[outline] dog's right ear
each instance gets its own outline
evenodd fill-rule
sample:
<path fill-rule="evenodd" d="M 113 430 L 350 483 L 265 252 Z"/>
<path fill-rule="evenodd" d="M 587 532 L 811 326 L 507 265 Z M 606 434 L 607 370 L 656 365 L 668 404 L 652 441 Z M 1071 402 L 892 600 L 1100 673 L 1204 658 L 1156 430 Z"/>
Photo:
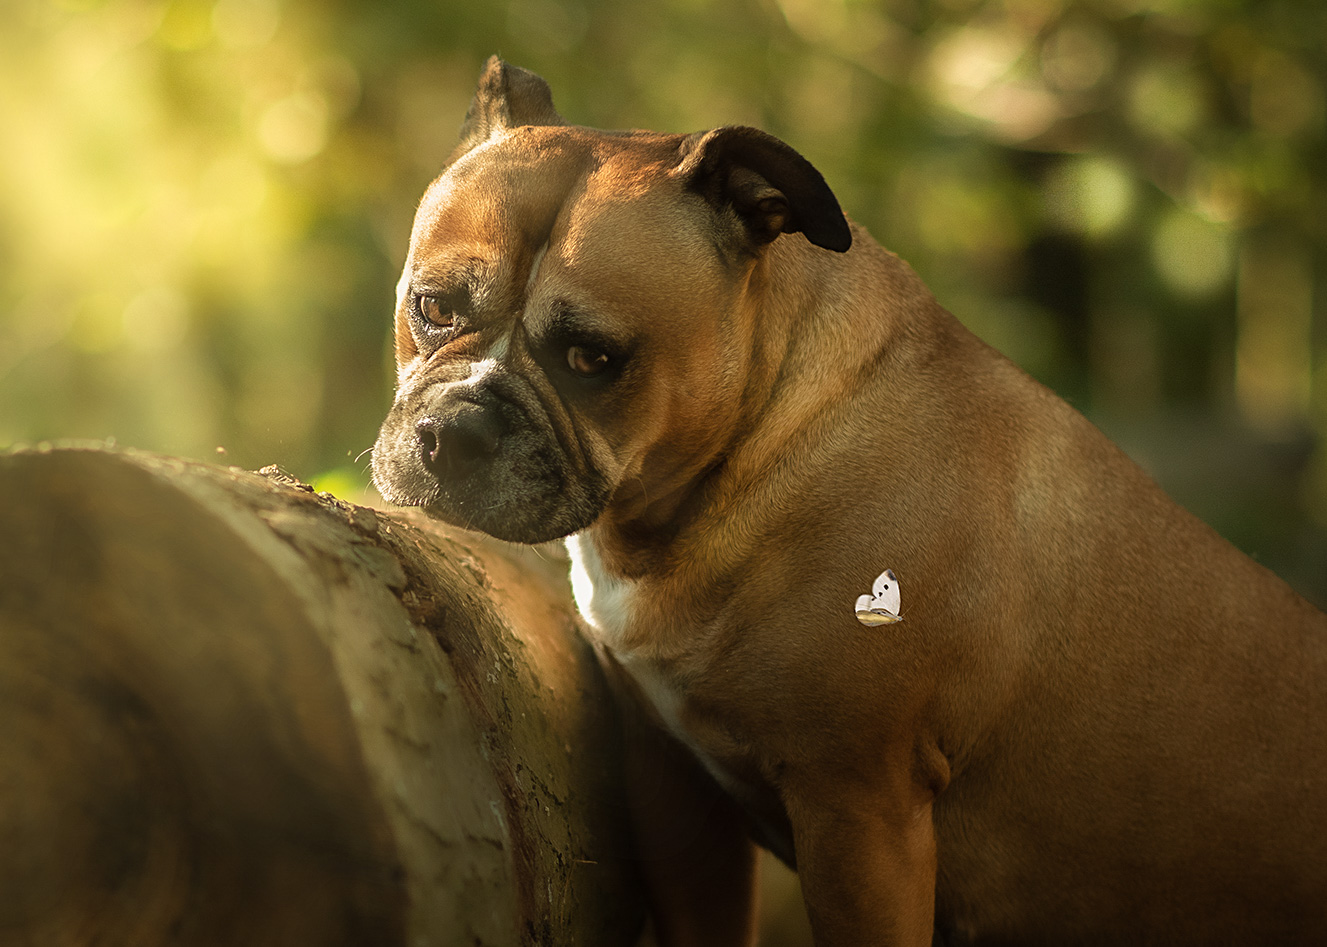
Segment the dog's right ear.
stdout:
<path fill-rule="evenodd" d="M 547 83 L 535 73 L 506 63 L 495 55 L 486 62 L 460 133 L 460 140 L 447 161 L 449 165 L 478 145 L 503 130 L 525 125 L 549 126 L 566 124 L 553 105 L 551 91 Z"/>

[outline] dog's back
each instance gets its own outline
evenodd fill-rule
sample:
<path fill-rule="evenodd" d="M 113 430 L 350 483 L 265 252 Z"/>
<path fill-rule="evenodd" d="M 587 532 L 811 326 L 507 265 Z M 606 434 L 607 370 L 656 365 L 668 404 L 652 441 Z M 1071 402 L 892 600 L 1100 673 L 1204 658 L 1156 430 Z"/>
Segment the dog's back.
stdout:
<path fill-rule="evenodd" d="M 1150 478 L 1078 413 L 976 339 L 936 306 L 906 309 L 929 326 L 912 334 L 932 340 L 925 370 L 946 377 L 947 384 L 908 389 L 902 377 L 879 380 L 878 412 L 921 417 L 892 429 L 962 447 L 939 463 L 936 450 L 894 438 L 888 446 L 891 464 L 910 453 L 930 459 L 930 470 L 903 461 L 917 482 L 884 491 L 878 526 L 934 568 L 913 569 L 912 602 L 963 655 L 938 700 L 952 700 L 972 742 L 950 748 L 956 769 L 935 805 L 939 870 L 937 912 L 957 932 L 982 932 L 981 940 L 1053 943 L 1314 943 L 1327 936 L 1327 617 L 1163 494 Z"/>

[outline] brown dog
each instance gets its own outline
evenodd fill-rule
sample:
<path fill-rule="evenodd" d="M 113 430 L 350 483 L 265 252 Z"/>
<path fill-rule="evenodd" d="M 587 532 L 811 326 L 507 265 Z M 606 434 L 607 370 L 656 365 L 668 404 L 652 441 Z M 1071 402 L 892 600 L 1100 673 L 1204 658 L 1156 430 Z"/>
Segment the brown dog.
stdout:
<path fill-rule="evenodd" d="M 492 59 L 485 70 L 457 149 L 419 207 L 395 317 L 400 390 L 374 451 L 375 479 L 384 496 L 511 541 L 536 542 L 570 534 L 577 602 L 644 706 L 740 805 L 760 839 L 798 868 L 818 945 L 931 944 L 934 929 L 955 942 L 1062 944 L 1283 944 L 1327 941 L 1327 619 L 1169 499 L 1086 420 L 964 329 L 898 260 L 846 220 L 821 176 L 788 146 L 754 129 L 730 127 L 690 136 L 596 131 L 564 125 L 542 79 Z M 750 939 L 751 849 L 724 808 L 694 808 L 705 828 L 687 835 L 677 817 L 706 784 L 689 757 L 674 753 L 670 770 L 634 758 L 641 780 L 641 845 L 664 943 L 739 943 Z M 888 566 L 898 578 L 873 613 L 886 624 L 862 624 L 853 606 Z"/>

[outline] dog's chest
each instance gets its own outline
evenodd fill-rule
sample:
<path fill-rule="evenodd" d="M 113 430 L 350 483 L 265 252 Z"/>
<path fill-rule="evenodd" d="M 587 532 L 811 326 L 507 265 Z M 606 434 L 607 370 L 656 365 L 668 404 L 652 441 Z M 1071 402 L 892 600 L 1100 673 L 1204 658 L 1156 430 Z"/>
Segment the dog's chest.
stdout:
<path fill-rule="evenodd" d="M 619 665 L 628 673 L 669 731 L 692 752 L 718 784 L 747 810 L 756 839 L 791 866 L 795 864 L 791 831 L 778 798 L 755 772 L 749 759 L 723 758 L 703 745 L 686 725 L 686 694 L 676 679 L 654 655 L 652 632 L 661 633 L 670 623 L 668 616 L 651 615 L 643 602 L 646 598 L 638 583 L 614 577 L 602 569 L 592 543 L 573 536 L 566 541 L 572 558 L 572 581 L 578 607 L 600 642 L 612 652 Z M 751 781 L 737 773 L 749 773 Z"/>
<path fill-rule="evenodd" d="M 577 607 L 600 642 L 609 649 L 623 669 L 627 671 L 673 734 L 689 743 L 681 723 L 682 693 L 653 657 L 650 638 L 637 628 L 642 594 L 639 581 L 612 576 L 603 569 L 593 544 L 574 535 L 566 541 L 572 560 L 572 584 Z"/>
<path fill-rule="evenodd" d="M 592 542 L 573 536 L 566 541 L 572 560 L 572 583 L 578 609 L 602 644 L 610 650 L 619 664 L 632 678 L 670 732 L 692 750 L 720 784 L 734 794 L 743 795 L 746 788 L 697 742 L 684 724 L 684 693 L 676 680 L 656 658 L 647 629 L 641 631 L 640 622 L 651 622 L 650 616 L 642 614 L 643 594 L 638 581 L 611 576 L 602 568 Z M 655 615 L 655 625 L 662 625 L 666 619 Z"/>

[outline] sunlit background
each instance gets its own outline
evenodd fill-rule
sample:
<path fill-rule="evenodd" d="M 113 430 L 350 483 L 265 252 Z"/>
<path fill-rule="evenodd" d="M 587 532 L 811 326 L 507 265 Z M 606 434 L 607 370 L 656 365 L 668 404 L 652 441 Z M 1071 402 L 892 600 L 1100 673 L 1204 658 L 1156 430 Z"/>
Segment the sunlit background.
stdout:
<path fill-rule="evenodd" d="M 388 403 L 387 343 L 392 292 L 415 202 L 452 143 L 483 59 L 494 51 L 547 77 L 564 116 L 589 125 L 687 131 L 735 121 L 759 125 L 790 141 L 823 171 L 848 211 L 912 264 L 966 324 L 1074 403 L 1156 475 L 1173 495 L 1321 604 L 1327 604 L 1327 258 L 1327 150 L 1324 137 L 1327 5 L 1306 0 L 679 0 L 632 4 L 602 0 L 435 0 L 391 3 L 260 0 L 4 0 L 0 23 L 0 444 L 89 437 L 254 467 L 273 462 L 343 493 L 366 485 L 367 449 Z"/>
<path fill-rule="evenodd" d="M 388 314 L 415 202 L 453 142 L 482 60 L 494 51 L 547 77 L 564 116 L 587 125 L 688 131 L 736 121 L 759 125 L 790 141 L 822 170 L 848 212 L 913 264 L 959 318 L 1085 412 L 1188 506 L 1321 605 L 1327 605 L 1327 163 L 1324 133 L 1327 5 L 1313 0 L 673 0 L 643 4 L 594 0 L 362 0 L 5 0 L 0 6 L 0 446 L 59 438 L 110 438 L 127 445 L 254 467 L 274 462 L 343 495 L 367 487 L 365 451 L 389 402 Z M 793 944 L 805 934 L 790 875 L 774 874 L 770 945 Z"/>

